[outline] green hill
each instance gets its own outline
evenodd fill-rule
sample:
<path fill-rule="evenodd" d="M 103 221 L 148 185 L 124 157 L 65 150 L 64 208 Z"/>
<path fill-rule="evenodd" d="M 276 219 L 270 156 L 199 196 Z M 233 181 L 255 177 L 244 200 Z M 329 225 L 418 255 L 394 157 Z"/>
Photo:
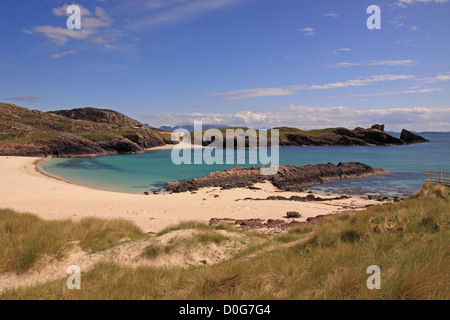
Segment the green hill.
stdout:
<path fill-rule="evenodd" d="M 0 103 L 0 154 L 15 156 L 68 156 L 99 155 L 142 152 L 146 148 L 164 145 L 170 137 L 159 131 L 148 129 L 139 122 L 115 111 L 104 109 L 87 108 L 49 112 L 43 112 L 36 110 L 31 110 L 11 104 Z"/>

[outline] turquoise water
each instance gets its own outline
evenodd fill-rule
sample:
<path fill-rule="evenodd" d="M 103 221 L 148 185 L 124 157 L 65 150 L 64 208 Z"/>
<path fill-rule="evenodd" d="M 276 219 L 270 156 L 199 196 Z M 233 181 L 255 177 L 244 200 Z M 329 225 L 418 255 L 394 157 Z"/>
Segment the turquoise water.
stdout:
<path fill-rule="evenodd" d="M 386 147 L 280 147 L 280 164 L 289 165 L 305 165 L 330 162 L 334 163 L 355 161 L 365 163 L 374 167 L 392 170 L 390 174 L 358 179 L 352 179 L 330 182 L 310 189 L 320 193 L 344 193 L 398 195 L 409 195 L 417 191 L 421 187 L 422 170 L 437 170 L 450 171 L 450 134 L 425 134 L 431 143 L 404 146 Z M 204 176 L 212 172 L 225 170 L 233 167 L 233 165 L 174 165 L 171 160 L 171 150 L 156 150 L 141 154 L 108 156 L 91 158 L 50 159 L 42 164 L 42 169 L 53 175 L 72 182 L 101 189 L 131 193 L 142 193 L 146 191 L 163 189 L 166 182 L 192 178 Z M 248 167 L 255 165 L 241 165 Z M 202 152 L 201 149 L 194 152 Z"/>

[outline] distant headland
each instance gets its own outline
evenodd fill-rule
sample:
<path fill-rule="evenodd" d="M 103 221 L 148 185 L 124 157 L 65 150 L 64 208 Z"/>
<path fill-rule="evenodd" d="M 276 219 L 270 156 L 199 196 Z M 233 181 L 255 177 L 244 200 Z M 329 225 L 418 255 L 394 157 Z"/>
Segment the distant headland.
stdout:
<path fill-rule="evenodd" d="M 93 156 L 119 154 L 141 153 L 147 149 L 172 144 L 171 137 L 172 132 L 154 128 L 150 128 L 142 123 L 116 111 L 106 109 L 84 108 L 46 112 L 32 110 L 11 104 L 0 103 L 0 155 L 9 156 L 68 157 Z M 332 128 L 306 131 L 289 127 L 278 127 L 280 134 L 280 146 L 372 146 L 403 145 L 430 141 L 408 130 L 403 130 L 399 138 L 384 132 L 384 125 L 377 124 L 368 129 L 358 128 L 351 130 L 344 128 Z M 226 130 L 235 128 L 220 128 L 225 135 Z M 211 142 L 203 141 L 203 145 L 207 146 Z"/>

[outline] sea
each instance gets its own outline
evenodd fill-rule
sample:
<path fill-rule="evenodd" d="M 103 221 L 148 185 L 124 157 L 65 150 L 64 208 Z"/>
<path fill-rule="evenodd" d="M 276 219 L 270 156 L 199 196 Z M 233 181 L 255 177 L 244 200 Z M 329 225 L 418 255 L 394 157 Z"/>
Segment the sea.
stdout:
<path fill-rule="evenodd" d="M 428 133 L 422 135 L 432 142 L 401 146 L 375 146 L 371 147 L 359 146 L 297 147 L 279 147 L 280 165 L 311 165 L 321 163 L 358 162 L 364 163 L 376 168 L 389 169 L 392 173 L 362 178 L 344 179 L 325 183 L 306 190 L 321 194 L 339 194 L 364 196 L 368 195 L 397 196 L 404 198 L 410 197 L 419 190 L 423 183 L 423 171 L 445 171 L 450 172 L 450 133 Z M 46 160 L 40 164 L 40 169 L 53 176 L 74 183 L 93 188 L 119 192 L 140 194 L 154 191 L 165 192 L 166 182 L 202 177 L 212 172 L 230 169 L 236 165 L 215 164 L 211 165 L 203 164 L 187 164 L 175 165 L 171 159 L 172 150 L 154 150 L 141 154 L 119 155 L 86 158 L 55 158 Z M 242 167 L 253 167 L 259 164 L 248 164 L 250 156 L 247 151 L 245 158 L 239 159 L 247 164 Z M 201 148 L 192 152 L 205 152 Z"/>

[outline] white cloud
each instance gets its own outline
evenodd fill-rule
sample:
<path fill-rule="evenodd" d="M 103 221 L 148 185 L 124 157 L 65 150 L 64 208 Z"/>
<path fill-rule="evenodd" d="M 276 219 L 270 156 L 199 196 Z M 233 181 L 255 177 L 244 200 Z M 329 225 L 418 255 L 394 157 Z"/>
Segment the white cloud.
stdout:
<path fill-rule="evenodd" d="M 327 67 L 330 68 L 346 68 L 348 67 L 361 65 L 361 63 L 342 62 L 338 63 L 336 63 L 328 65 Z"/>
<path fill-rule="evenodd" d="M 337 18 L 340 16 L 333 11 L 330 11 L 324 14 L 324 16 L 330 17 Z"/>
<path fill-rule="evenodd" d="M 406 7 L 410 5 L 419 4 L 426 4 L 431 3 L 444 4 L 448 2 L 448 0 L 397 0 L 396 5 L 399 7 Z"/>
<path fill-rule="evenodd" d="M 147 6 L 153 9 L 157 9 L 162 7 L 163 5 L 163 4 L 162 0 L 150 0 L 147 5 L 149 5 Z"/>
<path fill-rule="evenodd" d="M 412 26 L 412 28 L 411 26 L 409 30 L 412 31 L 417 31 L 418 29 L 418 27 L 416 26 Z"/>
<path fill-rule="evenodd" d="M 366 86 L 376 82 L 386 81 L 390 81 L 405 80 L 415 78 L 411 75 L 395 75 L 389 74 L 387 75 L 376 75 L 361 79 L 351 80 L 346 81 L 342 82 L 338 82 L 321 85 L 313 85 L 308 87 L 307 89 L 315 90 L 330 89 L 358 86 Z"/>
<path fill-rule="evenodd" d="M 373 61 L 365 62 L 364 64 L 367 66 L 412 66 L 418 64 L 418 62 L 414 60 L 381 60 L 379 61 Z M 327 65 L 328 68 L 343 68 L 363 65 L 363 63 L 358 62 L 339 62 L 341 63 L 336 63 Z"/>
<path fill-rule="evenodd" d="M 340 48 L 335 50 L 334 49 L 333 54 L 337 55 L 343 52 L 349 52 L 353 50 L 350 48 Z"/>
<path fill-rule="evenodd" d="M 289 87 L 261 88 L 251 89 L 239 90 L 221 93 L 215 93 L 209 94 L 206 96 L 231 96 L 226 100 L 240 100 L 258 97 L 281 96 L 292 95 L 296 94 L 297 85 Z"/>
<path fill-rule="evenodd" d="M 450 74 L 446 74 L 448 75 L 440 75 L 436 77 L 435 78 L 436 81 L 446 81 L 450 80 Z"/>
<path fill-rule="evenodd" d="M 450 79 L 450 73 L 445 73 L 432 77 L 426 78 L 424 79 L 426 83 L 430 83 L 441 82 L 449 81 Z"/>
<path fill-rule="evenodd" d="M 407 66 L 416 65 L 417 63 L 417 61 L 413 60 L 385 60 L 383 61 L 372 61 L 368 63 L 368 66 Z"/>
<path fill-rule="evenodd" d="M 375 123 L 385 123 L 388 130 L 398 131 L 404 128 L 412 130 L 423 131 L 427 130 L 450 131 L 450 108 L 444 108 L 438 109 L 422 107 L 410 108 L 395 108 L 362 110 L 345 107 L 328 107 L 296 106 L 292 105 L 285 107 L 281 107 L 273 110 L 258 112 L 245 111 L 232 114 L 220 114 L 216 113 L 206 114 L 195 113 L 191 114 L 161 114 L 144 116 L 142 120 L 154 126 L 159 126 L 165 124 L 180 125 L 193 124 L 193 120 L 200 120 L 207 124 L 216 124 L 234 126 L 242 126 L 258 128 L 271 128 L 279 126 L 289 126 L 301 128 L 306 130 L 341 126 L 349 128 L 361 127 L 369 127 Z"/>
<path fill-rule="evenodd" d="M 390 74 L 386 75 L 376 75 L 364 78 L 325 84 L 321 85 L 294 85 L 286 87 L 261 88 L 240 90 L 226 92 L 212 93 L 205 96 L 227 96 L 226 100 L 240 100 L 258 97 L 279 96 L 294 95 L 300 90 L 322 90 L 358 86 L 366 86 L 376 82 L 387 81 L 392 81 L 412 79 L 415 77 L 411 75 L 395 75 Z"/>
<path fill-rule="evenodd" d="M 414 89 L 399 91 L 381 92 L 377 93 L 363 94 L 358 94 L 348 95 L 351 97 L 366 97 L 381 96 L 396 95 L 403 94 L 424 93 L 440 92 L 444 90 L 445 89 L 439 88 L 426 88 L 422 89 Z"/>
<path fill-rule="evenodd" d="M 186 1 L 182 0 L 162 1 L 154 1 L 147 2 L 143 10 L 150 8 L 154 11 L 154 9 L 159 9 L 156 13 L 150 14 L 146 14 L 141 17 L 135 19 L 127 25 L 127 29 L 138 32 L 152 27 L 194 19 L 210 12 L 238 4 L 248 0 L 194 0 Z"/>
<path fill-rule="evenodd" d="M 306 27 L 304 28 L 299 28 L 298 31 L 302 31 L 304 36 L 314 36 L 315 34 L 315 29 L 310 27 Z"/>
<path fill-rule="evenodd" d="M 50 57 L 53 59 L 58 59 L 62 58 L 67 55 L 74 54 L 78 52 L 77 50 L 70 50 L 66 51 L 59 53 L 54 54 Z"/>
<path fill-rule="evenodd" d="M 43 26 L 36 26 L 29 30 L 22 30 L 26 33 L 31 34 L 39 33 L 42 34 L 59 45 L 64 45 L 69 39 L 82 40 L 90 39 L 94 35 L 98 33 L 99 29 L 108 27 L 112 25 L 113 21 L 110 16 L 106 13 L 104 9 L 97 7 L 93 15 L 89 10 L 82 6 L 80 6 L 81 10 L 82 23 L 81 24 L 82 30 L 71 30 L 64 28 L 47 25 Z M 65 16 L 68 5 L 63 5 L 62 7 L 54 8 L 52 13 L 57 16 Z"/>

